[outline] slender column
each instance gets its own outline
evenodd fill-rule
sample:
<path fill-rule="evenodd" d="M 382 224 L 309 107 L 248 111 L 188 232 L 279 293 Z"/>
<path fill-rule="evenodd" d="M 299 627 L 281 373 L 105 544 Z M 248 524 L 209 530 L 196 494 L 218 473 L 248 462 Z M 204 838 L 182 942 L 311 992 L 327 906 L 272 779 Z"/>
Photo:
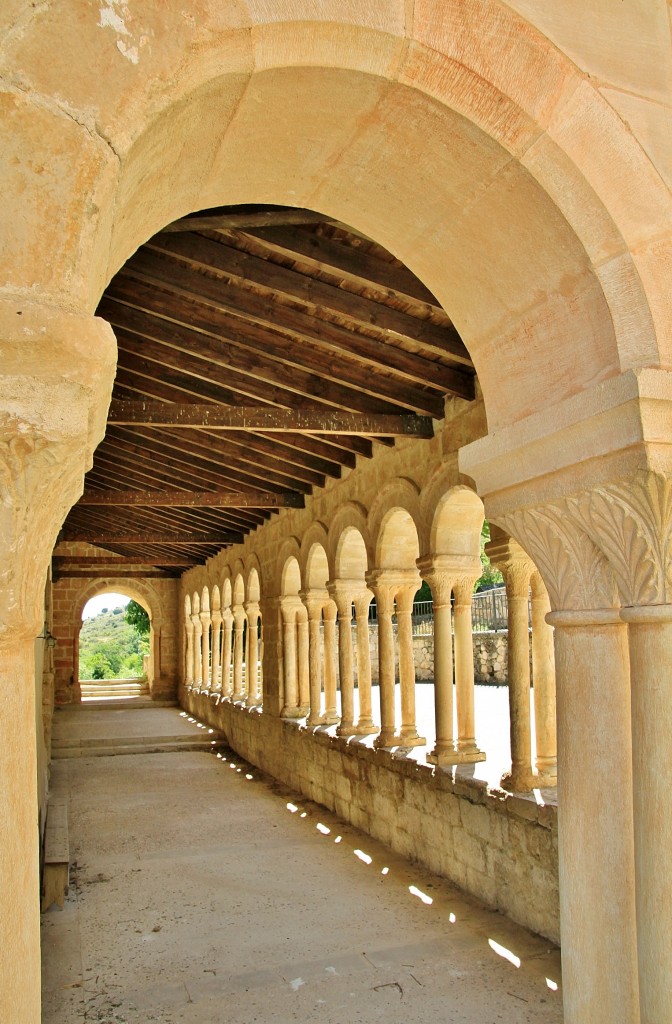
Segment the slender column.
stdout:
<path fill-rule="evenodd" d="M 221 610 L 214 609 L 211 616 L 212 628 L 211 640 L 212 644 L 211 651 L 211 679 L 210 690 L 212 695 L 220 695 L 222 688 L 222 684 L 220 672 L 221 648 L 221 637 L 222 617 Z"/>
<path fill-rule="evenodd" d="M 672 982 L 672 921 L 669 914 L 672 903 L 672 878 L 667 861 L 672 845 L 672 795 L 670 789 L 670 765 L 672 761 L 672 707 L 669 685 L 672 644 L 672 604 L 625 608 L 620 615 L 628 623 L 631 688 L 635 872 L 641 1024 L 656 1024 L 672 1020 L 670 997 Z"/>
<path fill-rule="evenodd" d="M 340 580 L 328 585 L 328 589 L 338 608 L 338 647 L 339 681 L 341 696 L 341 719 L 336 733 L 347 736 L 355 734 L 354 711 L 354 683 L 353 660 L 352 627 L 352 590 Z"/>
<path fill-rule="evenodd" d="M 339 721 L 339 716 L 337 712 L 336 689 L 336 624 L 337 608 L 333 600 L 328 600 L 323 609 L 324 651 L 324 677 L 325 699 L 324 724 L 329 725 Z"/>
<path fill-rule="evenodd" d="M 194 625 L 190 615 L 185 615 L 186 641 L 185 666 L 185 685 L 187 689 L 191 689 L 194 684 Z"/>
<path fill-rule="evenodd" d="M 202 610 L 200 615 L 202 626 L 201 637 L 202 653 L 201 657 L 202 671 L 202 675 L 201 692 L 209 692 L 211 684 L 210 673 L 210 634 L 211 618 L 209 610 Z"/>
<path fill-rule="evenodd" d="M 453 572 L 434 568 L 430 559 L 424 564 L 420 565 L 422 578 L 427 581 L 432 592 L 433 601 L 434 633 L 434 691 L 436 736 L 435 747 L 426 757 L 427 762 L 438 765 L 450 765 L 459 761 L 454 741 L 453 702 L 453 654 L 451 608 L 451 598 L 454 579 Z"/>
<path fill-rule="evenodd" d="M 233 655 L 233 685 L 232 702 L 245 700 L 245 683 L 243 669 L 244 645 L 244 634 L 246 618 L 243 608 L 236 606 L 233 611 L 234 624 Z"/>
<path fill-rule="evenodd" d="M 355 731 L 359 735 L 371 735 L 378 733 L 378 728 L 374 723 L 372 715 L 371 670 L 371 664 L 369 634 L 369 608 L 373 596 L 370 590 L 366 589 L 355 596 L 354 602 L 356 622 L 357 676 L 359 703 L 359 716 Z"/>
<path fill-rule="evenodd" d="M 258 630 L 259 616 L 259 605 L 255 602 L 251 602 L 246 605 L 247 623 L 247 657 L 246 661 L 247 669 L 248 689 L 246 704 L 251 707 L 261 704 L 260 691 L 259 654 L 259 634 Z"/>
<path fill-rule="evenodd" d="M 554 787 L 557 783 L 556 685 L 555 676 L 555 659 L 553 639 L 553 629 L 545 620 L 551 609 L 549 597 L 539 573 L 535 572 L 531 579 L 532 609 L 532 674 L 534 701 L 536 748 L 535 766 L 538 786 Z"/>
<path fill-rule="evenodd" d="M 309 685 L 310 707 L 307 725 L 312 726 L 323 725 L 324 717 L 321 712 L 322 676 L 322 667 L 320 645 L 320 633 L 322 618 L 322 610 L 327 599 L 327 594 L 317 594 L 309 591 L 302 596 L 308 615 L 309 647 Z"/>
<path fill-rule="evenodd" d="M 194 628 L 194 666 L 193 671 L 194 689 L 200 692 L 202 685 L 203 678 L 202 663 L 202 639 L 203 625 L 200 617 L 200 613 L 196 612 L 191 615 Z"/>
<path fill-rule="evenodd" d="M 283 635 L 284 696 L 284 703 L 281 713 L 281 717 L 290 718 L 301 718 L 298 701 L 297 657 L 296 642 L 296 605 L 284 603 L 282 607 Z"/>
<path fill-rule="evenodd" d="M 554 612 L 547 618 L 555 627 L 557 684 L 559 867 L 564 1020 L 569 1024 L 635 1024 L 639 1023 L 634 877 L 630 689 L 626 626 L 619 621 L 616 610 Z M 646 1022 L 669 1020 L 669 998 L 663 1014 Z M 660 883 L 649 877 L 646 884 L 656 886 Z M 659 904 L 653 917 L 663 917 Z M 661 866 L 658 862 L 654 874 L 661 875 Z"/>
<path fill-rule="evenodd" d="M 472 620 L 472 605 L 473 587 L 479 576 L 463 575 L 456 581 L 454 590 L 455 596 L 454 621 L 455 645 L 455 673 L 458 731 L 457 748 L 462 762 L 475 762 L 485 760 L 486 756 L 477 746 L 475 733 L 474 692 L 474 666 Z"/>
<path fill-rule="evenodd" d="M 302 717 L 307 716 L 309 711 L 310 703 L 309 652 L 309 630 L 307 609 L 301 604 L 297 610 L 298 670 L 299 707 Z"/>
<path fill-rule="evenodd" d="M 532 789 L 536 783 L 532 768 L 530 709 L 530 645 L 528 604 L 530 579 L 534 569 L 533 563 L 525 557 L 515 557 L 498 565 L 505 579 L 508 608 L 508 668 L 511 754 L 512 762 L 511 771 L 504 774 L 501 781 L 503 787 L 512 791 L 522 792 Z"/>
<path fill-rule="evenodd" d="M 374 742 L 374 746 L 384 748 L 398 745 L 399 739 L 396 734 L 395 689 L 395 657 L 392 619 L 394 604 L 395 586 L 383 583 L 375 573 L 367 577 L 367 583 L 375 596 L 377 608 L 379 659 L 379 676 L 381 719 L 381 731 Z"/>
<path fill-rule="evenodd" d="M 413 583 L 402 587 L 397 591 L 396 600 L 398 631 L 399 671 L 401 694 L 401 719 L 400 741 L 402 746 L 421 746 L 426 744 L 426 739 L 418 735 L 416 722 L 415 681 L 415 671 L 412 626 L 412 611 L 414 596 L 418 589 L 418 582 L 417 578 Z"/>
<path fill-rule="evenodd" d="M 222 656 L 222 698 L 230 699 L 232 692 L 232 680 L 231 676 L 232 654 L 233 616 L 231 609 L 228 606 L 222 613 L 223 623 Z"/>

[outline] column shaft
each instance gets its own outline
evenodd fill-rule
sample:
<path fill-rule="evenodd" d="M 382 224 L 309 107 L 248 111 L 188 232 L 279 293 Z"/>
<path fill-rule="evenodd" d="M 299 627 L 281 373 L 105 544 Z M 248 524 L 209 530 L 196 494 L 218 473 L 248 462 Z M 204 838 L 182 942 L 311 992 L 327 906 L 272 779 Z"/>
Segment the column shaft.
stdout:
<path fill-rule="evenodd" d="M 401 726 L 399 739 L 402 746 L 423 746 L 427 741 L 418 735 L 416 723 L 415 685 L 415 671 L 412 626 L 412 609 L 414 596 L 417 589 L 417 582 L 411 586 L 401 588 L 397 595 L 397 611 L 399 663 L 399 671 L 401 694 Z"/>
<path fill-rule="evenodd" d="M 535 767 L 539 786 L 556 786 L 557 780 L 556 684 L 555 679 L 555 658 L 553 640 L 553 629 L 546 621 L 546 616 L 551 610 L 547 592 L 537 572 L 532 580 L 532 675 L 534 699 L 536 746 Z"/>
<path fill-rule="evenodd" d="M 309 650 L 309 627 L 306 609 L 303 607 L 298 611 L 297 624 L 298 654 L 298 673 L 299 705 L 302 718 L 308 715 L 310 704 L 310 673 Z"/>
<path fill-rule="evenodd" d="M 284 703 L 281 713 L 281 717 L 294 718 L 301 717 L 299 712 L 298 701 L 297 659 L 296 642 L 296 610 L 292 608 L 283 612 L 283 654 L 284 676 Z"/>
<path fill-rule="evenodd" d="M 337 689 L 336 670 L 336 618 L 337 610 L 334 602 L 330 600 L 324 607 L 324 677 L 325 699 L 324 724 L 332 724 L 338 721 L 336 693 Z"/>
<path fill-rule="evenodd" d="M 212 615 L 212 634 L 211 657 L 211 693 L 216 694 L 221 693 L 222 685 L 220 673 L 221 647 L 221 635 L 222 617 L 220 611 L 214 611 Z"/>
<path fill-rule="evenodd" d="M 395 686 L 395 661 L 394 638 L 392 623 L 392 615 L 394 607 L 394 595 L 390 587 L 383 584 L 371 586 L 375 595 L 377 607 L 379 657 L 379 676 L 381 719 L 381 730 L 373 745 L 380 747 L 395 746 L 398 742 L 396 735 Z"/>
<path fill-rule="evenodd" d="M 247 657 L 246 661 L 248 682 L 247 689 L 247 706 L 256 706 L 260 703 L 259 682 L 259 638 L 258 631 L 259 613 L 257 607 L 248 608 L 247 615 Z"/>
<path fill-rule="evenodd" d="M 472 628 L 472 596 L 475 577 L 465 576 L 458 580 L 455 587 L 454 629 L 455 633 L 455 671 L 458 731 L 457 747 L 460 761 L 473 762 L 485 760 L 486 755 L 477 746 L 475 733 L 473 637 Z"/>
<path fill-rule="evenodd" d="M 372 679 L 369 634 L 369 609 L 372 595 L 368 591 L 355 599 L 357 662 L 357 677 L 359 701 L 359 717 L 355 730 L 358 735 L 369 735 L 379 732 L 372 718 Z"/>
<path fill-rule="evenodd" d="M 245 684 L 243 668 L 244 648 L 245 615 L 242 609 L 235 609 L 234 614 L 233 662 L 233 687 L 232 700 L 233 702 L 244 700 L 245 696 Z"/>
<path fill-rule="evenodd" d="M 341 719 L 338 729 L 338 735 L 353 735 L 355 731 L 354 718 L 354 685 L 352 631 L 352 600 L 350 594 L 338 593 L 335 597 L 338 609 L 339 640 L 338 644 L 339 666 L 339 683 L 341 695 Z"/>
<path fill-rule="evenodd" d="M 222 694 L 223 698 L 230 698 L 232 691 L 231 666 L 232 660 L 232 643 L 233 617 L 231 611 L 227 608 L 223 614 L 222 666 Z"/>
<path fill-rule="evenodd" d="M 201 691 L 208 691 L 211 685 L 210 670 L 210 625 L 211 621 L 209 612 L 201 612 L 200 614 L 202 625 L 201 639 L 202 649 L 201 661 L 202 667 L 202 680 Z"/>
<path fill-rule="evenodd" d="M 637 1024 L 639 1018 L 636 956 L 630 714 L 630 693 L 626 628 L 619 623 L 562 626 L 557 612 L 555 637 L 557 672 L 559 863 L 564 1024 Z M 608 666 L 608 679 L 604 678 L 601 666 Z"/>
<path fill-rule="evenodd" d="M 187 615 L 186 628 L 185 674 L 185 687 L 192 688 L 194 681 L 194 655 L 193 651 L 194 643 L 194 627 L 190 617 Z"/>
<path fill-rule="evenodd" d="M 202 671 L 202 623 L 200 619 L 199 613 L 193 613 L 192 618 L 194 626 L 194 648 L 193 652 L 194 656 L 193 676 L 194 688 L 200 692 L 203 678 Z"/>
<path fill-rule="evenodd" d="M 501 566 L 506 583 L 508 610 L 508 680 L 510 717 L 511 771 L 502 777 L 502 786 L 513 791 L 525 791 L 534 787 L 535 783 L 532 766 L 530 707 L 530 638 L 528 620 L 529 581 L 534 568 L 531 562 L 519 566 L 514 563 Z"/>

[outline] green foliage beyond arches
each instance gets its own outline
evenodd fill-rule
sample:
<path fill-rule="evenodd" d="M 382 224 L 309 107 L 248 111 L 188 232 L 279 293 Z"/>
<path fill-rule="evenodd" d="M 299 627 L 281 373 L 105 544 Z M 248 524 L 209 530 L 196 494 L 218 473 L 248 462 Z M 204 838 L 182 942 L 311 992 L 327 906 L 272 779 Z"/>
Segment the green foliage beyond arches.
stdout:
<path fill-rule="evenodd" d="M 143 656 L 149 653 L 149 617 L 142 607 L 135 602 L 130 602 L 125 613 L 121 608 L 105 609 L 92 618 L 84 620 L 80 634 L 79 665 L 79 678 L 84 680 L 93 679 L 111 679 L 140 678 L 143 674 Z M 134 610 L 129 614 L 128 609 L 132 604 L 142 615 L 136 614 Z"/>

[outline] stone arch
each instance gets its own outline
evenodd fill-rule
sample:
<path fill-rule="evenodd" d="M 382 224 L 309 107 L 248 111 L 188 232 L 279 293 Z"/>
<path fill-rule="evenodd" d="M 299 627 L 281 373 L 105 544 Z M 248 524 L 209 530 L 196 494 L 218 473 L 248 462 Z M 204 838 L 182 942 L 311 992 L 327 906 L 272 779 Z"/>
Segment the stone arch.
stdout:
<path fill-rule="evenodd" d="M 317 521 L 312 523 L 302 538 L 300 566 L 303 585 L 306 590 L 324 589 L 330 576 L 330 567 L 327 554 L 328 542 L 327 531 L 323 523 Z"/>
<path fill-rule="evenodd" d="M 294 535 L 284 541 L 278 552 L 274 576 L 274 583 L 277 588 L 277 594 L 286 595 L 290 586 L 292 592 L 297 594 L 301 588 L 301 551 L 299 541 Z M 296 568 L 292 565 L 296 561 Z M 295 590 L 298 581 L 298 589 Z"/>
<path fill-rule="evenodd" d="M 365 546 L 368 565 L 373 564 L 374 550 L 371 544 L 366 509 L 360 504 L 356 502 L 349 502 L 340 507 L 330 521 L 329 528 L 328 545 L 327 549 L 330 565 L 335 566 L 334 571 L 338 574 L 338 567 L 339 549 L 342 537 L 352 529 L 361 536 Z"/>
<path fill-rule="evenodd" d="M 373 504 L 369 514 L 369 530 L 375 546 L 375 558 L 376 568 L 415 568 L 415 561 L 419 555 L 419 535 L 418 524 L 421 520 L 421 516 L 418 490 L 413 482 L 405 478 L 398 478 L 382 489 Z"/>
<path fill-rule="evenodd" d="M 232 603 L 232 585 L 229 576 L 222 577 L 221 594 L 221 605 L 223 609 L 230 608 Z"/>
<path fill-rule="evenodd" d="M 221 599 L 219 587 L 215 584 L 212 589 L 212 611 L 218 610 L 217 611 L 221 610 Z"/>
<path fill-rule="evenodd" d="M 418 274 L 451 313 L 475 361 L 483 387 L 491 429 L 565 397 L 628 366 L 657 364 L 669 354 L 669 298 L 660 269 L 670 253 L 661 239 L 670 224 L 670 197 L 639 143 L 593 83 L 533 25 L 496 0 L 479 6 L 428 1 L 409 24 L 400 1 L 386 11 L 349 13 L 347 26 L 334 7 L 319 25 L 306 9 L 281 5 L 271 14 L 229 15 L 224 45 L 220 25 L 211 25 L 211 45 L 195 44 L 174 2 L 162 6 L 162 40 L 176 24 L 173 43 L 144 54 L 139 70 L 117 49 L 114 30 L 101 31 L 94 15 L 78 18 L 73 0 L 55 15 L 32 19 L 13 58 L 27 64 L 34 91 L 18 99 L 11 122 L 12 148 L 44 139 L 44 164 L 60 183 L 40 183 L 39 201 L 10 184 L 5 196 L 28 229 L 9 238 L 10 288 L 32 288 L 71 308 L 92 309 L 104 283 L 136 247 L 167 221 L 192 210 L 225 202 L 276 202 L 310 206 L 354 225 L 387 246 Z M 109 76 L 67 74 L 83 44 L 111 69 Z M 25 238 L 45 239 L 38 225 L 50 224 L 57 258 L 45 263 Z M 512 395 L 502 384 L 501 365 L 524 367 L 529 386 Z M 59 61 L 30 63 L 31 43 L 41 51 L 57 33 Z M 66 136 L 69 166 L 52 159 L 48 148 L 55 131 Z M 138 25 L 156 17 L 148 5 L 137 12 Z M 486 227 L 490 261 L 481 260 Z M 478 253 L 480 276 L 475 282 L 471 264 Z M 599 146 L 585 144 L 587 131 L 601 140 Z M 66 119 L 63 110 L 82 112 Z"/>
<path fill-rule="evenodd" d="M 248 572 L 247 577 L 246 592 L 248 601 L 258 603 L 261 597 L 261 571 L 256 557 L 255 560 L 256 564 L 252 564 Z"/>
<path fill-rule="evenodd" d="M 118 593 L 128 597 L 140 604 L 148 614 L 150 622 L 150 654 L 147 672 L 147 680 L 151 694 L 154 690 L 155 680 L 161 670 L 160 636 L 164 618 L 161 600 L 153 586 L 144 580 L 128 580 L 124 578 L 106 577 L 85 582 L 72 603 L 73 669 L 73 686 L 75 698 L 79 699 L 81 695 L 79 676 L 79 639 L 84 609 L 89 600 L 107 592 Z"/>
<path fill-rule="evenodd" d="M 484 517 L 484 507 L 481 499 L 471 488 L 459 485 L 452 488 L 437 501 L 431 523 L 430 548 L 433 555 L 456 555 L 472 558 L 477 564 L 480 556 L 480 540 Z"/>

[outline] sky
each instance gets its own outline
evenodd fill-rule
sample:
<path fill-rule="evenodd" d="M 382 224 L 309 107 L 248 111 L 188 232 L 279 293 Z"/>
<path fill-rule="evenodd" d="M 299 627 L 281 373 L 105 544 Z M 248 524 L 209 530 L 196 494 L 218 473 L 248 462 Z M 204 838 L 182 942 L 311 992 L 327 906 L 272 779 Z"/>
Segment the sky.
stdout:
<path fill-rule="evenodd" d="M 125 607 L 131 599 L 121 594 L 109 592 L 99 595 L 91 599 L 86 605 L 83 612 L 83 619 L 92 618 L 101 612 L 104 607 L 110 610 L 120 606 Z"/>

